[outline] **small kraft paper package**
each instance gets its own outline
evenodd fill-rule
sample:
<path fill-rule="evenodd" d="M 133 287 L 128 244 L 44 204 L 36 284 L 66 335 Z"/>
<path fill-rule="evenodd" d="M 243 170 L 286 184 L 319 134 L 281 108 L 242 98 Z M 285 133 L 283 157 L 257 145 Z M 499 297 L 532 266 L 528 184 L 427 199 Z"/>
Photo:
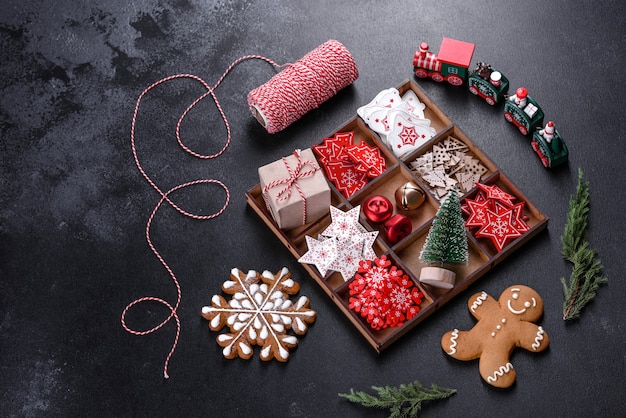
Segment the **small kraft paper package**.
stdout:
<path fill-rule="evenodd" d="M 290 155 L 259 168 L 258 170 L 263 198 L 269 212 L 280 229 L 287 230 L 313 222 L 329 212 L 331 196 L 331 191 L 323 172 L 316 160 L 311 148 L 303 150 L 296 150 Z"/>

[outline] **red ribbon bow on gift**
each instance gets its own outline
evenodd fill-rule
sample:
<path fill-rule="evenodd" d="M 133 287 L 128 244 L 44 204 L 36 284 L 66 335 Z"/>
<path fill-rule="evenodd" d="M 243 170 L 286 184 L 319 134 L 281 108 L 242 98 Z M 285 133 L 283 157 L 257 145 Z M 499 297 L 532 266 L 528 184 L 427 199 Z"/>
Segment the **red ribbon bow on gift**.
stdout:
<path fill-rule="evenodd" d="M 297 180 L 311 176 L 320 168 L 315 162 L 307 160 L 303 161 L 301 159 L 300 150 L 296 150 L 292 153 L 297 159 L 297 163 L 294 169 L 291 168 L 286 158 L 285 157 L 281 158 L 289 174 L 289 177 L 282 179 L 272 181 L 266 185 L 263 191 L 264 195 L 273 188 L 280 185 L 285 184 L 285 187 L 276 194 L 276 199 L 279 201 L 289 200 L 292 192 L 292 187 L 295 186 L 303 201 L 303 218 L 302 225 L 306 224 L 306 197 Z M 314 168 L 303 172 L 302 168 L 307 165 L 310 165 Z M 269 205 L 266 203 L 269 211 Z"/>

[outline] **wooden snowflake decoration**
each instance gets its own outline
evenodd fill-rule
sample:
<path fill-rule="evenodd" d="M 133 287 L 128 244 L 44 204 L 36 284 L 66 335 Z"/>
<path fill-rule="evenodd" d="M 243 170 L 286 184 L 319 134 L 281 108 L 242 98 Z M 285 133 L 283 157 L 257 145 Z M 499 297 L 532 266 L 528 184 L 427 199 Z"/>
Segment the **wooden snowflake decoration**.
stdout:
<path fill-rule="evenodd" d="M 287 333 L 291 328 L 297 335 L 303 335 L 307 332 L 309 324 L 314 323 L 317 313 L 309 308 L 309 299 L 302 295 L 294 304 L 289 297 L 299 292 L 299 284 L 292 279 L 288 269 L 284 268 L 275 275 L 267 270 L 261 274 L 251 269 L 247 274 L 234 267 L 231 271 L 231 280 L 225 281 L 222 286 L 222 292 L 233 296 L 230 301 L 219 295 L 213 295 L 211 305 L 202 308 L 202 316 L 209 321 L 209 326 L 212 331 L 219 331 L 227 325 L 229 332 L 218 335 L 216 340 L 223 349 L 224 358 L 232 359 L 237 357 L 248 359 L 252 357 L 254 344 L 261 347 L 260 356 L 262 360 L 268 361 L 274 358 L 282 362 L 288 361 L 291 349 L 298 345 L 298 338 Z"/>
<path fill-rule="evenodd" d="M 348 284 L 350 296 L 349 308 L 360 314 L 370 325 L 372 329 L 379 330 L 389 327 L 402 326 L 404 322 L 414 317 L 420 310 L 423 294 L 414 284 L 407 274 L 395 266 L 384 255 L 373 260 L 362 260 L 354 280 Z"/>

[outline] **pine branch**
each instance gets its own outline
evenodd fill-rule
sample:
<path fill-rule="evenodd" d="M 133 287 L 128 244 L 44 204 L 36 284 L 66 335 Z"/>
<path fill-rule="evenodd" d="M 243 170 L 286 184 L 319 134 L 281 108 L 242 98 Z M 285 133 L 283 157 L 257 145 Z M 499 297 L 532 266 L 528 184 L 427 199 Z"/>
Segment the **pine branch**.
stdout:
<path fill-rule="evenodd" d="M 586 238 L 590 200 L 589 195 L 589 186 L 587 182 L 583 182 L 583 171 L 579 169 L 576 195 L 570 197 L 569 208 L 564 232 L 561 237 L 563 257 L 574 265 L 568 283 L 565 278 L 561 278 L 564 294 L 563 319 L 567 320 L 579 318 L 583 308 L 595 297 L 600 284 L 605 283 L 609 280 L 601 274 L 603 266 L 595 250 L 591 249 Z"/>
<path fill-rule="evenodd" d="M 431 388 L 425 388 L 418 380 L 408 385 L 402 384 L 398 387 L 384 386 L 386 387 L 372 386 L 372 389 L 376 391 L 378 395 L 374 395 L 364 392 L 350 389 L 350 393 L 339 393 L 339 396 L 347 399 L 351 402 L 358 403 L 365 407 L 370 407 L 390 410 L 389 418 L 397 418 L 416 417 L 422 406 L 423 401 L 443 399 L 455 394 L 457 390 L 441 387 L 432 383 Z"/>
<path fill-rule="evenodd" d="M 569 206 L 564 232 L 561 238 L 563 248 L 562 252 L 565 259 L 573 263 L 575 254 L 578 249 L 586 239 L 586 233 L 588 218 L 590 197 L 589 196 L 589 186 L 587 182 L 583 182 L 583 174 L 581 169 L 579 169 L 578 176 L 578 184 L 576 194 L 570 197 Z"/>

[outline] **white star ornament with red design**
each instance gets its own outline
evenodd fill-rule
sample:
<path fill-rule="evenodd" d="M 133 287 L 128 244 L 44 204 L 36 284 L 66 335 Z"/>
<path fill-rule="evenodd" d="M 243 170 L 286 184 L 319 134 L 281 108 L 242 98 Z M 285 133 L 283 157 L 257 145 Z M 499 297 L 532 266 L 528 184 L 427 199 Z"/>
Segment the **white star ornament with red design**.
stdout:
<path fill-rule="evenodd" d="M 348 239 L 347 241 L 339 242 L 337 248 L 337 257 L 328 265 L 328 269 L 339 272 L 346 282 L 352 278 L 358 270 L 362 257 L 364 241 L 358 241 L 354 243 Z"/>
<path fill-rule="evenodd" d="M 337 248 L 338 242 L 335 237 L 328 238 L 320 237 L 320 241 L 310 236 L 305 236 L 307 244 L 308 251 L 298 260 L 300 263 L 311 264 L 315 265 L 321 276 L 325 277 L 327 273 L 329 264 L 337 257 Z"/>
<path fill-rule="evenodd" d="M 333 206 L 330 205 L 331 223 L 322 233 L 322 235 L 330 237 L 335 237 L 340 241 L 351 240 L 352 236 L 363 232 L 363 227 L 359 224 L 360 205 L 345 212 Z"/>

